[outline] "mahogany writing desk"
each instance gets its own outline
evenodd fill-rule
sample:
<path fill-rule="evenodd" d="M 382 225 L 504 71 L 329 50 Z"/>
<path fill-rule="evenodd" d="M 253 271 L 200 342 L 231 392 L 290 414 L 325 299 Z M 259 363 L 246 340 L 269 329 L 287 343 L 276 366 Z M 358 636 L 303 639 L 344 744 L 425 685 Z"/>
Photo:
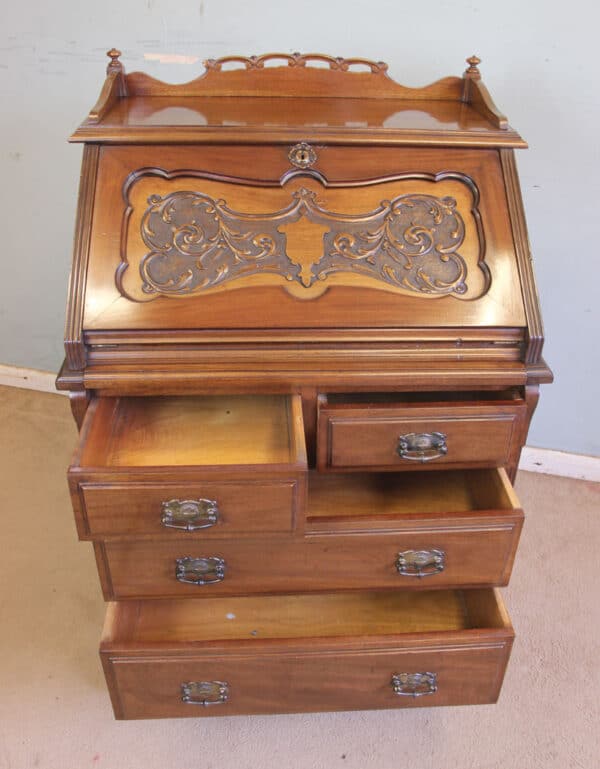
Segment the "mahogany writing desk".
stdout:
<path fill-rule="evenodd" d="M 513 152 L 526 144 L 493 105 L 473 56 L 465 73 L 416 90 L 392 82 L 383 63 L 301 54 L 210 60 L 204 75 L 186 85 L 167 85 L 138 72 L 127 75 L 114 49 L 99 101 L 72 137 L 84 150 L 66 335 L 66 359 L 57 384 L 69 391 L 81 438 L 68 473 L 79 537 L 93 542 L 107 613 L 100 653 L 118 719 L 493 703 L 498 696 L 514 634 L 497 588 L 509 580 L 524 514 L 511 486 L 541 384 L 552 377 L 541 357 L 542 331 Z"/>

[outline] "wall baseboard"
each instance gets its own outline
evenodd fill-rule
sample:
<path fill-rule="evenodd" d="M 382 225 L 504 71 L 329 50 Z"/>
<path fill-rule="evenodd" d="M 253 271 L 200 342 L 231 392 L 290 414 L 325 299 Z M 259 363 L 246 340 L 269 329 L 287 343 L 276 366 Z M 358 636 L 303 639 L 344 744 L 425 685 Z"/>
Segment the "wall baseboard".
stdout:
<path fill-rule="evenodd" d="M 546 449 L 525 446 L 522 451 L 519 469 L 528 472 L 536 472 L 545 474 L 556 475 L 590 481 L 600 482 L 600 457 L 591 456 Z"/>
<path fill-rule="evenodd" d="M 56 374 L 52 372 L 0 364 L 0 385 L 14 386 L 19 388 L 35 390 L 45 392 L 57 393 L 55 385 Z"/>
<path fill-rule="evenodd" d="M 600 482 L 600 457 L 589 456 L 547 449 L 543 449 L 525 446 L 522 452 L 519 470 L 574 478 L 584 480 Z M 51 372 L 0 364 L 0 384 L 15 387 L 65 395 L 65 392 L 57 393 L 55 386 L 55 374 Z"/>

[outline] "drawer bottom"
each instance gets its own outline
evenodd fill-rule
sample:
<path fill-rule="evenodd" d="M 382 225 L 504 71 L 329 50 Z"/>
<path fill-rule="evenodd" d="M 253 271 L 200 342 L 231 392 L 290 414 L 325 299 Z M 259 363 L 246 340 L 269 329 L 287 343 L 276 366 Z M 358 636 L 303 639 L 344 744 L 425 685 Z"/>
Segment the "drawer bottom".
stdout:
<path fill-rule="evenodd" d="M 404 707 L 493 703 L 498 696 L 515 634 L 497 590 L 484 590 L 271 596 L 193 600 L 128 601 L 109 604 L 100 651 L 116 717 L 130 719 L 374 709 Z"/>

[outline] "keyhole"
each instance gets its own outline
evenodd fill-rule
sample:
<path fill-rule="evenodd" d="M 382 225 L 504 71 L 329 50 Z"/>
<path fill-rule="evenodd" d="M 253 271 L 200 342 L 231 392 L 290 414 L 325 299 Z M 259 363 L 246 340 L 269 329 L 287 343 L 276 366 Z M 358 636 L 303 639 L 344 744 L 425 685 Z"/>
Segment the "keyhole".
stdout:
<path fill-rule="evenodd" d="M 299 154 L 299 161 L 302 162 L 306 162 L 308 159 L 308 154 L 306 151 L 302 150 Z"/>

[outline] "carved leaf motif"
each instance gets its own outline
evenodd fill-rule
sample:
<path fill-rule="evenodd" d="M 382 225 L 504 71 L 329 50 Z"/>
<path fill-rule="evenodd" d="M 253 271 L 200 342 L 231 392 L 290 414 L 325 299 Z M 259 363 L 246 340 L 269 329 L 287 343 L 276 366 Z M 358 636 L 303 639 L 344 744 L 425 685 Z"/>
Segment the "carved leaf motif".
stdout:
<path fill-rule="evenodd" d="M 175 192 L 165 197 L 151 196 L 141 224 L 142 239 L 151 252 L 143 259 L 140 268 L 145 293 L 178 294 L 207 289 L 222 282 L 258 272 L 271 272 L 281 274 L 288 280 L 296 279 L 299 268 L 290 262 L 282 264 L 281 255 L 285 253 L 285 236 L 277 231 L 277 222 L 231 212 L 225 207 L 224 202 L 198 192 Z"/>
<path fill-rule="evenodd" d="M 201 192 L 177 191 L 163 197 L 151 195 L 141 222 L 141 236 L 149 251 L 139 264 L 144 292 L 150 294 L 180 295 L 203 292 L 215 286 L 247 276 L 269 273 L 308 288 L 336 273 L 355 273 L 408 291 L 431 295 L 464 294 L 467 290 L 467 265 L 458 251 L 464 240 L 465 226 L 453 198 L 421 194 L 409 194 L 382 201 L 377 209 L 364 215 L 346 215 L 329 211 L 319 202 L 314 191 L 303 188 L 293 193 L 290 205 L 274 213 L 254 214 L 236 212 L 228 208 L 224 200 L 216 200 Z M 322 244 L 313 256 L 309 253 L 299 262 L 297 255 L 290 253 L 286 231 L 302 217 L 320 228 L 322 233 L 316 242 Z"/>
<path fill-rule="evenodd" d="M 467 289 L 465 281 L 467 272 L 465 260 L 456 252 L 464 240 L 464 223 L 456 208 L 456 201 L 448 197 L 439 199 L 429 195 L 404 195 L 389 201 L 383 201 L 379 210 L 370 217 L 366 226 L 365 219 L 348 223 L 343 229 L 330 231 L 324 238 L 325 254 L 315 267 L 315 276 L 324 280 L 331 272 L 347 269 L 350 261 L 352 271 L 375 277 L 408 289 L 425 293 L 465 293 Z"/>

